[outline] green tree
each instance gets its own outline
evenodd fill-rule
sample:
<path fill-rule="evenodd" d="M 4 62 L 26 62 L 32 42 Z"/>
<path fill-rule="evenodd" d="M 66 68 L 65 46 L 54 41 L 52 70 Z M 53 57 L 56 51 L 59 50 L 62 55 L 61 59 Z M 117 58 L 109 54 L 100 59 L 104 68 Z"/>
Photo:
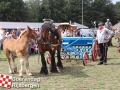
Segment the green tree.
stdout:
<path fill-rule="evenodd" d="M 105 8 L 107 9 L 104 10 L 106 18 L 105 20 L 105 22 L 108 17 L 111 21 L 113 25 L 117 23 L 117 13 L 115 9 L 115 7 L 113 3 L 111 3 L 111 0 L 107 0 L 106 3 L 106 7 Z"/>
<path fill-rule="evenodd" d="M 116 19 L 116 13 L 113 3 L 112 4 L 111 0 L 94 0 L 94 1 L 92 5 L 92 10 L 91 11 L 93 12 L 90 12 L 94 14 L 92 15 L 94 20 L 96 20 L 98 22 L 103 21 L 101 22 L 106 22 L 106 19 L 109 18 L 113 24 L 115 23 Z"/>
<path fill-rule="evenodd" d="M 40 0 L 30 0 L 26 2 L 24 3 L 26 3 L 27 13 L 27 21 L 36 22 L 40 21 L 39 20 L 39 14 L 40 4 Z"/>
<path fill-rule="evenodd" d="M 10 11 L 10 7 L 11 3 L 10 2 L 6 2 L 2 1 L 1 3 L 0 1 L 0 21 L 9 21 L 10 16 L 9 15 Z"/>
<path fill-rule="evenodd" d="M 68 9 L 69 12 L 68 13 L 69 18 L 68 19 L 74 22 L 81 22 L 82 24 L 82 19 L 81 21 L 82 17 L 82 10 L 81 5 L 82 7 L 82 2 L 81 1 L 83 0 L 69 0 Z"/>
<path fill-rule="evenodd" d="M 18 22 L 22 21 L 25 21 L 25 14 L 26 16 L 24 4 L 23 0 L 1 0 L 0 3 L 0 13 L 1 13 L 0 17 L 1 21 L 20 21 Z"/>
<path fill-rule="evenodd" d="M 83 3 L 82 3 L 82 0 L 71 0 L 69 1 L 69 7 L 68 8 L 69 8 L 69 12 L 70 14 L 68 15 L 69 16 L 69 20 L 72 20 L 73 22 L 81 23 L 82 24 L 82 8 L 83 8 L 83 24 L 89 26 L 91 25 L 90 22 L 92 19 L 91 15 L 93 15 L 91 14 L 91 6 L 93 2 L 93 0 L 83 0 Z M 82 7 L 82 4 L 83 4 L 83 7 Z"/>
<path fill-rule="evenodd" d="M 90 27 L 91 27 L 91 21 L 95 20 L 93 18 L 92 8 L 93 0 L 84 0 L 83 5 L 83 18 L 84 16 L 83 21 L 84 19 L 83 24 Z"/>
<path fill-rule="evenodd" d="M 115 21 L 120 22 L 120 2 L 118 2 L 115 4 L 115 8 L 117 15 L 117 20 Z"/>
<path fill-rule="evenodd" d="M 58 22 L 62 21 L 67 20 L 66 12 L 67 13 L 65 6 L 67 3 L 65 0 L 48 0 L 49 8 L 50 12 L 50 16 L 53 20 L 54 18 L 54 21 Z M 59 18 L 58 19 L 58 17 L 59 17 Z"/>
<path fill-rule="evenodd" d="M 40 5 L 39 14 L 39 21 L 42 21 L 45 17 L 47 19 L 52 18 L 50 16 L 50 12 L 48 0 L 42 0 Z"/>

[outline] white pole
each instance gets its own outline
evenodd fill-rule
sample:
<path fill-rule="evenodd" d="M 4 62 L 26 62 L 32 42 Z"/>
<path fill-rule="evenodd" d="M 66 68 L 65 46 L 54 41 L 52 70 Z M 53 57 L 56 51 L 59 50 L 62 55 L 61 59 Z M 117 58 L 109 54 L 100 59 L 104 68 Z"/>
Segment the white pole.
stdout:
<path fill-rule="evenodd" d="M 82 26 L 83 24 L 83 0 L 82 1 Z"/>

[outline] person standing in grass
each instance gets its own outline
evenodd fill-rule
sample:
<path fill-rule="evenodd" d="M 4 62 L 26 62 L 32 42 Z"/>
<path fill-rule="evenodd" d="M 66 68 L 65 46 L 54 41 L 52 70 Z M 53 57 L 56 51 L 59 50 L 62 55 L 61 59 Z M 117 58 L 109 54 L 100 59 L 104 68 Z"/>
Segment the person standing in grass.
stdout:
<path fill-rule="evenodd" d="M 2 48 L 2 43 L 5 38 L 5 36 L 4 31 L 2 27 L 0 27 L 0 51 Z"/>
<path fill-rule="evenodd" d="M 112 33 L 114 32 L 106 28 L 104 28 L 103 23 L 104 22 L 100 22 L 98 25 L 99 29 L 98 27 L 97 34 L 96 39 L 97 39 L 99 47 L 100 53 L 100 63 L 99 61 L 98 65 L 103 65 L 101 64 L 107 65 L 107 54 L 108 48 L 107 43 L 114 33 Z"/>
<path fill-rule="evenodd" d="M 105 27 L 109 29 L 110 30 L 112 30 L 112 22 L 111 24 L 110 19 L 107 19 L 106 24 L 105 22 Z M 113 46 L 112 41 L 112 37 L 111 37 L 107 44 L 109 45 L 107 46 Z"/>

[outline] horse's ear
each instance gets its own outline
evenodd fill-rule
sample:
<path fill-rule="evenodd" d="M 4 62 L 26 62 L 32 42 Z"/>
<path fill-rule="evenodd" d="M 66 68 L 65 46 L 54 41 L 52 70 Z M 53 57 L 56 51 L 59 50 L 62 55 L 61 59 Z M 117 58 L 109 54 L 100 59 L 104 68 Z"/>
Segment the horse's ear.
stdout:
<path fill-rule="evenodd" d="M 28 25 L 27 27 L 30 32 L 32 29 L 32 27 L 31 29 Z"/>
<path fill-rule="evenodd" d="M 28 29 L 32 29 L 28 26 L 27 27 Z"/>

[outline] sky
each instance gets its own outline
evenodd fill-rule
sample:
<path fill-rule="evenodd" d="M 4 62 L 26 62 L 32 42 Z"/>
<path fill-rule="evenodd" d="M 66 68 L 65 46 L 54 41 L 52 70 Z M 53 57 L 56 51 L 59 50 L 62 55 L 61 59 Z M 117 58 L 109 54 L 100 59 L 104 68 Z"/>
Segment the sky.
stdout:
<path fill-rule="evenodd" d="M 120 0 L 112 0 L 112 1 L 114 4 L 119 1 L 120 1 Z"/>

